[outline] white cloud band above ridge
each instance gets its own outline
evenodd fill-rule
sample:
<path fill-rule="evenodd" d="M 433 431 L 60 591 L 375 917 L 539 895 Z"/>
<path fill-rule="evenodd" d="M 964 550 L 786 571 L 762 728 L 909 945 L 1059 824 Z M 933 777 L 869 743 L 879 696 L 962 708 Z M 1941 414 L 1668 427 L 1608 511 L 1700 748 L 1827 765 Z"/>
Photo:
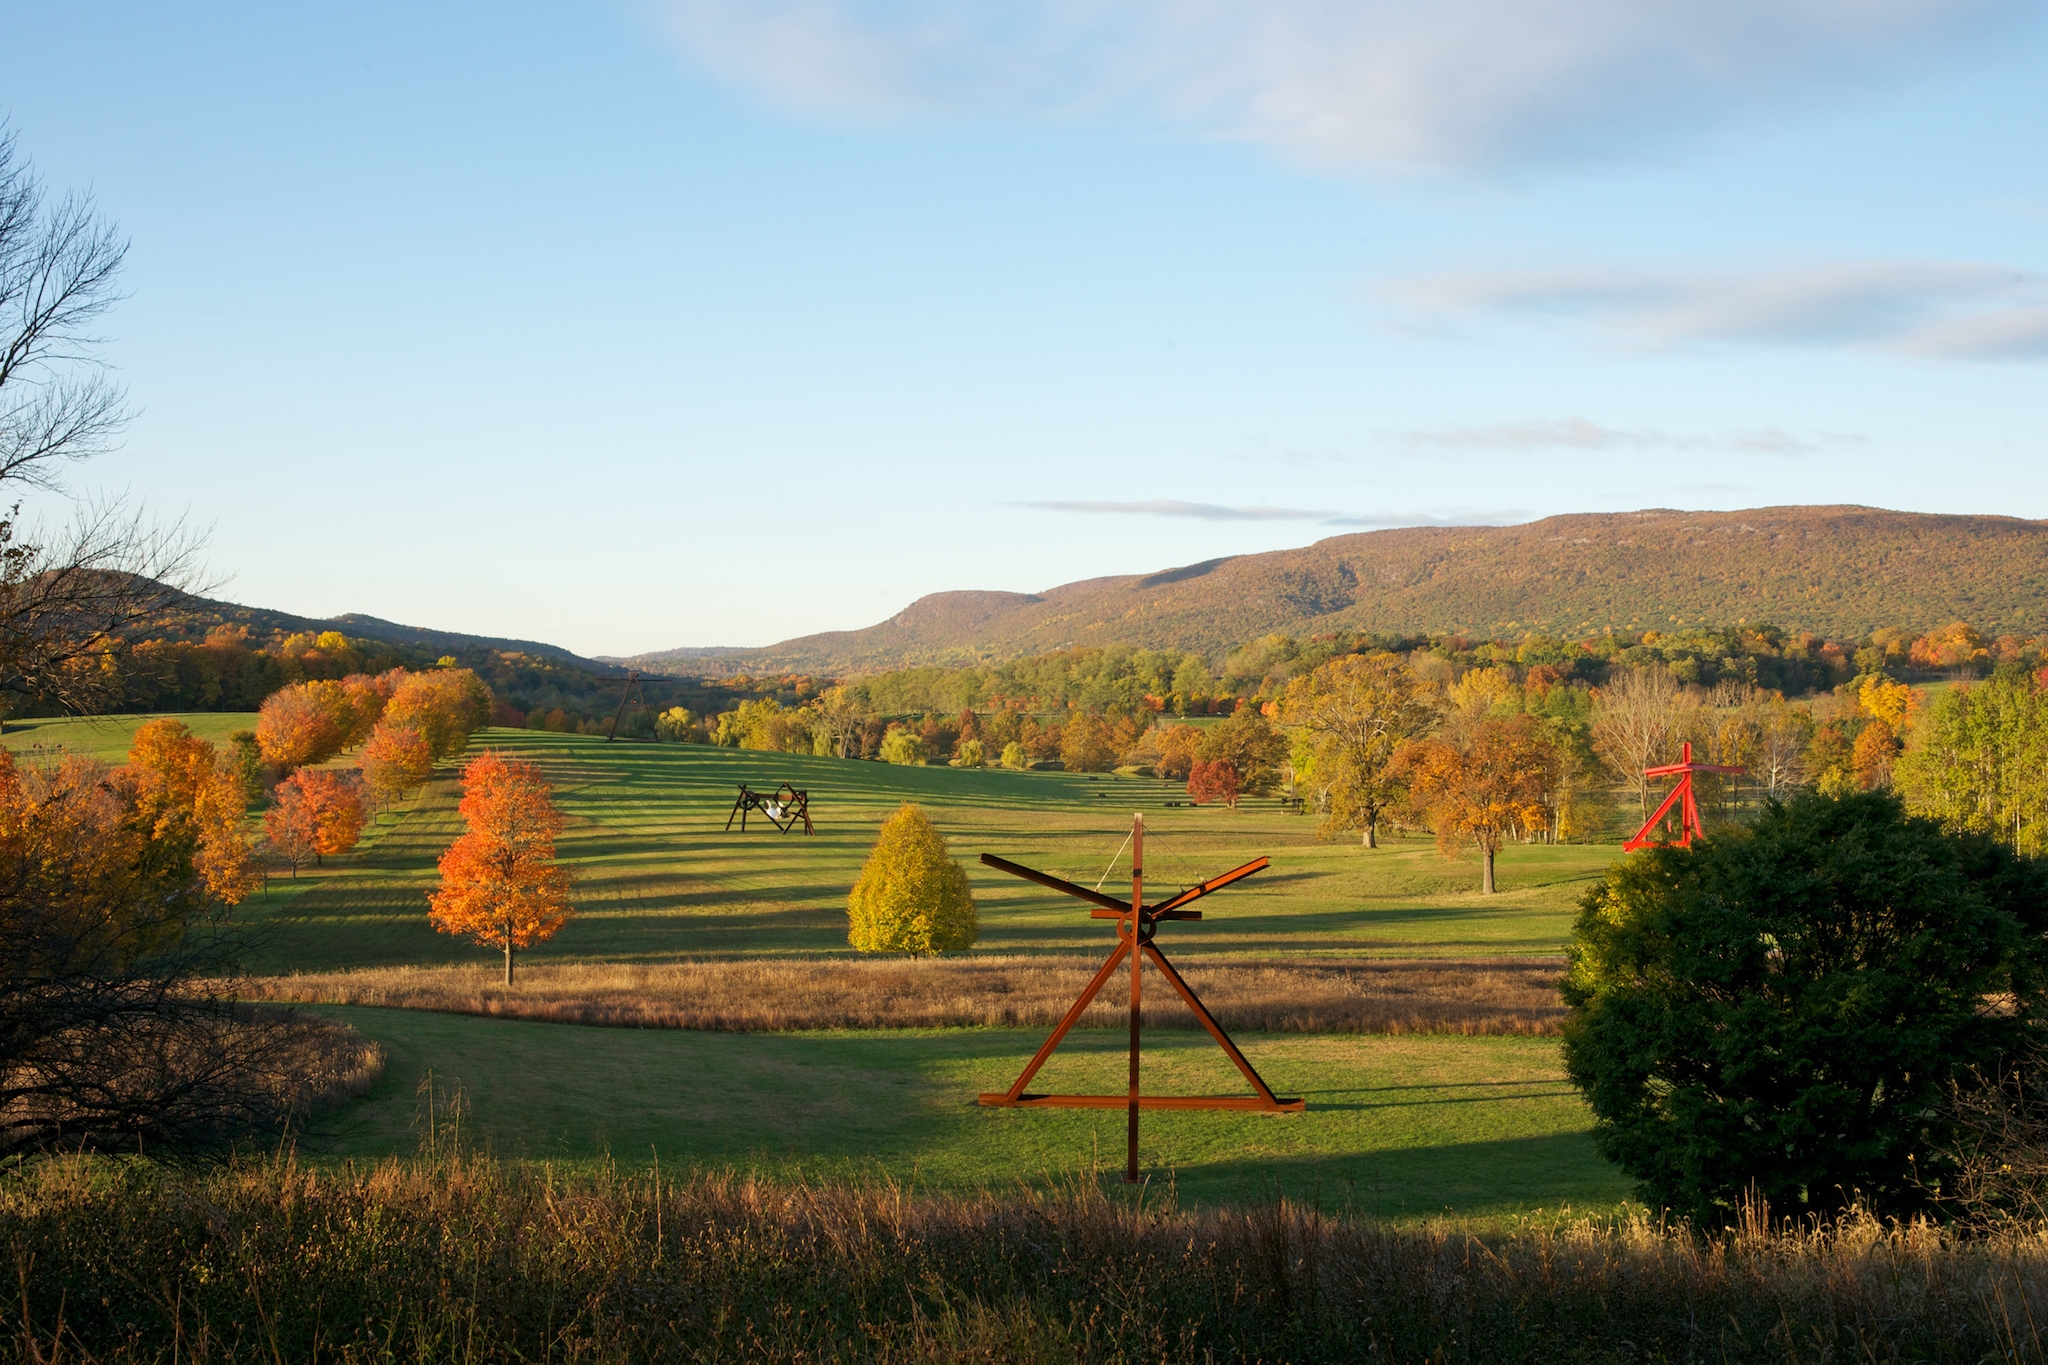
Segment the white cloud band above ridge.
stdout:
<path fill-rule="evenodd" d="M 1582 323 L 1622 340 L 1656 346 L 1704 343 L 1767 343 L 1791 346 L 1862 349 L 1957 360 L 2024 360 L 2048 357 L 2048 277 L 2007 266 L 1951 262 L 1878 261 L 1740 270 L 1618 268 L 1447 274 L 1400 283 L 1386 292 L 1409 314 L 1438 321 L 1485 317 Z"/>
<path fill-rule="evenodd" d="M 1779 103 L 1857 80 L 1879 79 L 2026 8 L 2016 0 L 1431 0 L 818 0 L 664 0 L 659 13 L 688 58 L 713 74 L 800 110 L 881 118 L 933 116 L 1074 121 L 1118 117 L 1272 147 L 1304 160 L 1414 168 L 1565 157 Z"/>

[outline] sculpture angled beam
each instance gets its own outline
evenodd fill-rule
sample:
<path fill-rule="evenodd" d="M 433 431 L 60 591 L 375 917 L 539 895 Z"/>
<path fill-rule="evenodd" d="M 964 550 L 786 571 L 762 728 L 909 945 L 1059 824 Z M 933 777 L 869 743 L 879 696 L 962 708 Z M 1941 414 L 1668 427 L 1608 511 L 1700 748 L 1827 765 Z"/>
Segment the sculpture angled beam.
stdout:
<path fill-rule="evenodd" d="M 1302 1112 L 1304 1099 L 1277 1097 L 1154 942 L 1157 922 L 1172 920 L 1200 920 L 1203 914 L 1181 907 L 1264 869 L 1270 861 L 1264 856 L 1148 907 L 1143 900 L 1143 816 L 1134 814 L 1132 838 L 1132 891 L 1128 902 L 987 853 L 981 863 L 1091 903 L 1091 918 L 1117 920 L 1117 945 L 1007 1092 L 981 1093 L 979 1103 L 993 1107 L 1079 1108 L 1126 1108 L 1128 1112 L 1126 1182 L 1138 1181 L 1138 1116 L 1141 1109 Z M 1247 1096 L 1145 1096 L 1140 1086 L 1142 964 L 1148 957 L 1256 1092 Z M 1128 1089 L 1124 1095 L 1076 1095 L 1028 1093 L 1027 1086 L 1126 958 L 1130 961 Z"/>
<path fill-rule="evenodd" d="M 1634 851 L 1659 844 L 1652 833 L 1676 805 L 1680 810 L 1680 833 L 1675 845 L 1689 848 L 1695 837 L 1705 837 L 1694 793 L 1693 774 L 1700 773 L 1740 774 L 1747 770 L 1738 766 L 1695 763 L 1692 758 L 1692 744 L 1687 741 L 1682 744 L 1680 763 L 1650 767 L 1643 770 L 1646 777 L 1678 776 L 1680 780 L 1634 836 L 1624 844 L 1624 851 Z"/>

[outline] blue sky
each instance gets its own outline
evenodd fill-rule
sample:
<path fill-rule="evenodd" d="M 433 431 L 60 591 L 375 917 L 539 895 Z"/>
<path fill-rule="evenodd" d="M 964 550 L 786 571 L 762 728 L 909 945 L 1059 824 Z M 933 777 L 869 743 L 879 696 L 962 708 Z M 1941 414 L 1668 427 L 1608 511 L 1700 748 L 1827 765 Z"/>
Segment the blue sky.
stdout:
<path fill-rule="evenodd" d="M 209 561 L 233 599 L 311 614 L 351 611 L 618 654 L 682 644 L 749 644 L 874 622 L 930 590 L 1047 587 L 1393 524 L 1519 521 L 1556 512 L 1837 502 L 2048 518 L 2048 18 L 2018 0 L 1264 0 L 987 0 L 653 0 L 648 3 L 297 6 L 7 5 L 0 108 L 51 188 L 88 188 L 134 242 L 106 350 L 138 412 L 121 449 L 76 470 L 77 490 L 122 490 L 212 528 Z"/>

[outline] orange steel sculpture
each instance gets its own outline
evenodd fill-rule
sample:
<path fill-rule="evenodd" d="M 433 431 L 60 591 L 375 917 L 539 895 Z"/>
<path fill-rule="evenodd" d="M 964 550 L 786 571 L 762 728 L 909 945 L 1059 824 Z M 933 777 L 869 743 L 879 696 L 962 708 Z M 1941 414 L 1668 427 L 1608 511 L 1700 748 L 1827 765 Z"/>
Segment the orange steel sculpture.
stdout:
<path fill-rule="evenodd" d="M 1694 794 L 1692 775 L 1700 772 L 1735 774 L 1745 772 L 1743 767 L 1697 763 L 1692 761 L 1692 746 L 1689 741 L 1682 744 L 1681 762 L 1675 764 L 1652 767 L 1645 770 L 1645 777 L 1679 776 L 1679 782 L 1632 839 L 1623 844 L 1625 851 L 1633 851 L 1658 844 L 1652 833 L 1676 804 L 1680 807 L 1680 834 L 1675 844 L 1688 848 L 1695 837 L 1705 837 Z"/>
<path fill-rule="evenodd" d="M 1117 946 L 1007 1092 L 981 1093 L 979 1101 L 983 1106 L 1054 1108 L 1128 1108 L 1127 1182 L 1138 1182 L 1138 1116 L 1141 1109 L 1198 1109 L 1300 1112 L 1306 1108 L 1303 1098 L 1277 1098 L 1153 941 L 1158 921 L 1200 919 L 1202 913 L 1181 908 L 1269 866 L 1265 856 L 1147 907 L 1142 899 L 1143 816 L 1134 814 L 1132 838 L 1132 888 L 1128 904 L 1100 892 L 988 854 L 981 855 L 981 863 L 1092 903 L 1091 918 L 1117 920 Z M 1144 1096 L 1140 1089 L 1141 960 L 1148 957 L 1256 1091 L 1252 1096 Z M 1068 1095 L 1027 1093 L 1025 1088 L 1127 956 L 1130 960 L 1128 1093 L 1122 1095 Z"/>

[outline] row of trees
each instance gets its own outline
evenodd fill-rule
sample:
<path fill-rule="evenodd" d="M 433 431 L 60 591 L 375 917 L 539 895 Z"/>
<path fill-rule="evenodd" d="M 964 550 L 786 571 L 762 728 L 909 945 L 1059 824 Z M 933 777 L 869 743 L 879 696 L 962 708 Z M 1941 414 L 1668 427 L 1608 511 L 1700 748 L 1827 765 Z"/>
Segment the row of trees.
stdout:
<path fill-rule="evenodd" d="M 292 871 L 354 848 L 374 806 L 394 801 L 429 779 L 435 764 L 459 752 L 491 713 L 491 695 L 472 671 L 444 667 L 419 674 L 402 670 L 293 684 L 264 699 L 254 734 L 256 752 L 277 781 L 263 822 L 269 845 Z M 359 749 L 355 768 L 343 770 L 317 767 L 350 748 Z"/>

